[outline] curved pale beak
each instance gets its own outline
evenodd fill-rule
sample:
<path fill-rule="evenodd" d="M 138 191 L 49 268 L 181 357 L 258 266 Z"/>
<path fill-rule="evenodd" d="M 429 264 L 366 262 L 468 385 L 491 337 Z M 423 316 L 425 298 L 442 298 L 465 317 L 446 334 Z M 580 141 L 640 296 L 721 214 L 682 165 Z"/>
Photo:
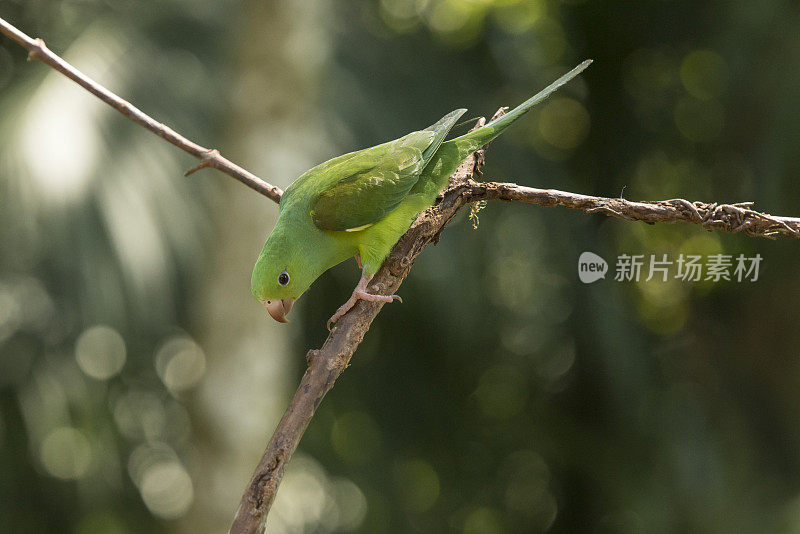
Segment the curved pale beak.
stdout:
<path fill-rule="evenodd" d="M 287 323 L 288 321 L 285 317 L 290 311 L 294 301 L 288 298 L 277 300 L 263 300 L 262 302 L 266 308 L 271 317 L 277 321 L 283 323 Z"/>

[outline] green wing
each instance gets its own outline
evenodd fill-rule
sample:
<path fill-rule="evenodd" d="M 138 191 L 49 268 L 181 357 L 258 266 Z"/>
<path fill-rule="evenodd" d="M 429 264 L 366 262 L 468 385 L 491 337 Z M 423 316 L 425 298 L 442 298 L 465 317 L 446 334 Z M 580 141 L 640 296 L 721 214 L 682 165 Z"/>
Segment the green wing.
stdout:
<path fill-rule="evenodd" d="M 425 130 L 411 133 L 397 140 L 358 152 L 331 169 L 338 178 L 321 190 L 311 204 L 311 214 L 314 224 L 322 230 L 339 231 L 356 231 L 369 226 L 379 221 L 399 205 L 419 179 L 419 175 L 438 148 L 455 122 L 467 110 L 456 110 Z"/>

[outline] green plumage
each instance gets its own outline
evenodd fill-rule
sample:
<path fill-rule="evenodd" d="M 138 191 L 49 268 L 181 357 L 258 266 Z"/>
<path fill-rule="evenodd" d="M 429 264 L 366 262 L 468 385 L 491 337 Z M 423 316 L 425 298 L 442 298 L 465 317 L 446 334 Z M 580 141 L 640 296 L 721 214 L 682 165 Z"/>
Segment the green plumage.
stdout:
<path fill-rule="evenodd" d="M 451 112 L 433 125 L 390 142 L 340 156 L 319 165 L 306 172 L 289 187 L 281 199 L 279 217 L 255 265 L 251 283 L 254 296 L 263 301 L 285 299 L 295 300 L 327 269 L 355 255 L 360 255 L 366 278 L 375 273 L 399 238 L 410 226 L 417 214 L 433 204 L 438 194 L 447 184 L 449 177 L 467 156 L 502 133 L 510 124 L 589 65 L 586 61 L 533 97 L 505 115 L 472 132 L 445 142 L 446 135 L 466 110 L 462 109 Z M 282 286 L 279 276 L 285 271 L 290 281 Z"/>

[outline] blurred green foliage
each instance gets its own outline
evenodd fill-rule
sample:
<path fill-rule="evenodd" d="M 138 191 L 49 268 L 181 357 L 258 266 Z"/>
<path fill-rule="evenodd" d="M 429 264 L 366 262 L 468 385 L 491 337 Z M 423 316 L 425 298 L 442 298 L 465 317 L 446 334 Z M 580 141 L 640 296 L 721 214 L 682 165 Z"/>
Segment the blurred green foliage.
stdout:
<path fill-rule="evenodd" d="M 423 253 L 401 291 L 405 303 L 386 306 L 344 375 L 320 408 L 291 464 L 270 519 L 268 532 L 456 532 L 470 534 L 545 532 L 796 532 L 800 526 L 800 332 L 794 325 L 800 285 L 797 244 L 709 233 L 690 225 L 650 226 L 558 209 L 489 203 L 475 231 L 465 213 L 450 225 L 439 245 Z M 391 0 L 342 2 L 230 0 L 102 1 L 0 0 L 1 15 L 155 117 L 282 187 L 319 160 L 400 136 L 464 105 L 475 117 L 518 103 L 585 57 L 596 59 L 592 68 L 491 145 L 485 178 L 630 199 L 688 198 L 728 202 L 752 200 L 766 212 L 799 216 L 800 128 L 798 9 L 790 2 L 535 0 Z M 11 532 L 129 533 L 225 531 L 251 472 L 303 369 L 303 353 L 324 340 L 326 319 L 350 292 L 359 275 L 348 261 L 320 279 L 299 303 L 288 328 L 273 324 L 249 294 L 249 271 L 275 216 L 276 206 L 213 171 L 182 178 L 192 159 L 122 118 L 42 65 L 26 63 L 23 49 L 0 40 L 0 530 Z M 577 257 L 588 249 L 612 262 L 619 254 L 760 254 L 764 258 L 758 282 L 601 281 L 585 286 L 577 278 Z"/>

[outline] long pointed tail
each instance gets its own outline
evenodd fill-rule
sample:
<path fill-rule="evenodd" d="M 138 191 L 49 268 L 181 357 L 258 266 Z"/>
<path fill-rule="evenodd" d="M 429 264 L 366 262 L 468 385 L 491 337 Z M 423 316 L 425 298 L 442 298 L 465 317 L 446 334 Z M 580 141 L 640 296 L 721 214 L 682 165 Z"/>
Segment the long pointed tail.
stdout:
<path fill-rule="evenodd" d="M 586 60 L 562 76 L 538 93 L 509 112 L 478 129 L 450 141 L 458 147 L 459 156 L 463 159 L 476 150 L 498 136 L 515 121 L 527 112 L 534 106 L 542 101 L 579 74 L 591 64 L 593 60 Z"/>

